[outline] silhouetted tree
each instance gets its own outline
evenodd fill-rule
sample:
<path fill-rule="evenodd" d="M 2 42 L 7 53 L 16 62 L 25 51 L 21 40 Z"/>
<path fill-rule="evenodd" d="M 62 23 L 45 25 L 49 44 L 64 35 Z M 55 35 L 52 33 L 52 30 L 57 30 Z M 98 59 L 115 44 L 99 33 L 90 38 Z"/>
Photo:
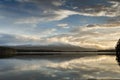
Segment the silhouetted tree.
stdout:
<path fill-rule="evenodd" d="M 119 39 L 116 46 L 116 59 L 119 65 L 120 65 L 120 39 Z"/>

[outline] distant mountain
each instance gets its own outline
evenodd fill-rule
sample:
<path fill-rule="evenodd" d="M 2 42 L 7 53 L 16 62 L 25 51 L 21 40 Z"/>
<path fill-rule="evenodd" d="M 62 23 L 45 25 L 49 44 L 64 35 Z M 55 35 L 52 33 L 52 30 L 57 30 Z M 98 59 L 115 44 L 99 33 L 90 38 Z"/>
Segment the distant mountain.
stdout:
<path fill-rule="evenodd" d="M 40 50 L 44 51 L 42 50 L 47 51 L 97 51 L 95 49 L 85 48 L 81 47 L 68 44 L 64 44 L 58 43 L 60 44 L 56 44 L 44 45 L 41 46 L 37 45 L 38 46 L 34 45 L 28 45 L 14 46 L 13 48 L 17 49 L 18 50 Z"/>

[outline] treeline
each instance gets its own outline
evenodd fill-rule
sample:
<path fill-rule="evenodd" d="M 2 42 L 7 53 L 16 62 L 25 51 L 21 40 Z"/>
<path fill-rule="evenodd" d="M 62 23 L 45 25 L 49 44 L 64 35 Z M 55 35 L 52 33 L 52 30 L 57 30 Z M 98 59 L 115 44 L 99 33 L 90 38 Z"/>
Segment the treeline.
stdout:
<path fill-rule="evenodd" d="M 12 56 L 16 55 L 16 50 L 12 48 L 8 47 L 0 47 L 0 58 L 8 57 L 12 57 Z"/>
<path fill-rule="evenodd" d="M 111 49 L 109 50 L 99 50 L 96 52 L 115 52 L 115 49 Z"/>
<path fill-rule="evenodd" d="M 76 51 L 64 50 L 65 51 L 61 50 L 42 50 L 40 49 L 36 50 L 32 49 L 34 50 L 30 49 L 32 50 L 17 50 L 17 52 L 97 52 L 95 51 Z"/>
<path fill-rule="evenodd" d="M 62 52 L 62 51 L 50 50 L 39 50 L 41 49 L 37 50 L 31 50 L 33 49 L 29 50 L 17 50 L 17 52 Z"/>

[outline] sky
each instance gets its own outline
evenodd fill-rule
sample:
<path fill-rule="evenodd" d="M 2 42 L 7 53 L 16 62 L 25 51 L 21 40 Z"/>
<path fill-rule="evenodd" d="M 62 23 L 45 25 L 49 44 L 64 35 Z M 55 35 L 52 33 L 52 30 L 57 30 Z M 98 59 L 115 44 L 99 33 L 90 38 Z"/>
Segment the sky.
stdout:
<path fill-rule="evenodd" d="M 114 48 L 118 39 L 120 38 L 120 0 L 0 0 L 0 45 L 29 45 L 48 45 L 55 44 L 53 45 L 60 44 L 68 44 L 87 48 L 108 49 Z"/>

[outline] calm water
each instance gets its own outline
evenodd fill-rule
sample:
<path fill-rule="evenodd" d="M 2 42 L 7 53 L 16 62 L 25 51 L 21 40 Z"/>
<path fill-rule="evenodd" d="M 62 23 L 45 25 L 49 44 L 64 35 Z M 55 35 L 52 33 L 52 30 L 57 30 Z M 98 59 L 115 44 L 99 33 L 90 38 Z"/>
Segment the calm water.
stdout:
<path fill-rule="evenodd" d="M 95 79 L 120 79 L 120 68 L 117 64 L 115 58 L 115 56 L 103 55 L 88 56 L 80 57 L 82 55 L 71 55 L 69 56 L 27 56 L 17 57 L 6 59 L 0 59 L 0 80 L 77 80 Z"/>

